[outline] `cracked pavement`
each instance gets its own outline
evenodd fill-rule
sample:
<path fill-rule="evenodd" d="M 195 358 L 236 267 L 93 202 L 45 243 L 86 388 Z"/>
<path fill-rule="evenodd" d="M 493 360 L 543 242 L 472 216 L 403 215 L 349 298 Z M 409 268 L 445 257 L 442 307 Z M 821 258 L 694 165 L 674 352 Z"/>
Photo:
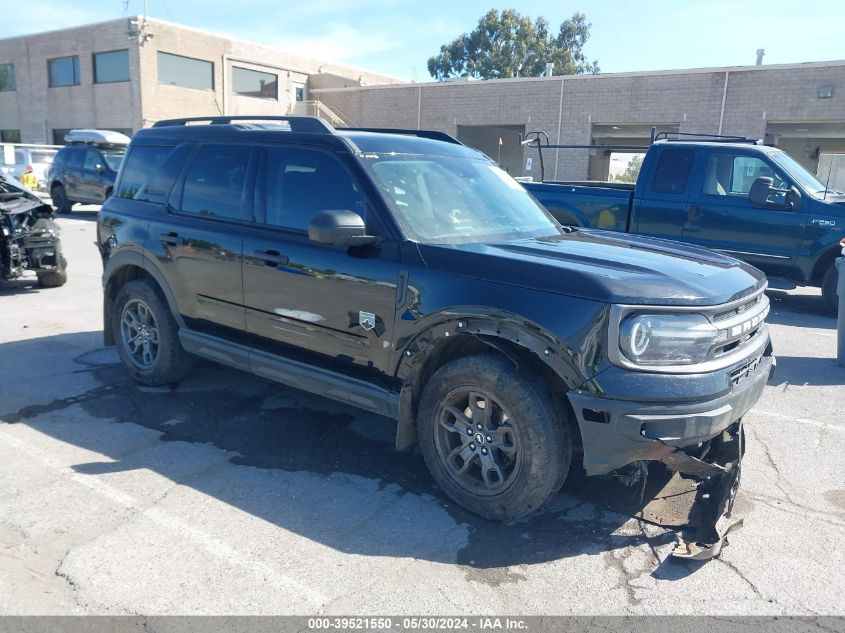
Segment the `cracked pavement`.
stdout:
<path fill-rule="evenodd" d="M 735 513 L 745 521 L 719 559 L 702 563 L 670 559 L 673 533 L 629 517 L 595 499 L 580 481 L 572 481 L 537 515 L 506 525 L 492 524 L 456 508 L 433 484 L 418 453 L 392 450 L 393 423 L 385 419 L 202 361 L 178 388 L 142 388 L 128 380 L 113 350 L 102 348 L 99 256 L 93 246 L 95 213 L 89 207 L 61 219 L 69 265 L 69 284 L 42 292 L 31 279 L 0 285 L 0 614 L 592 614 L 842 614 L 845 585 L 842 545 L 845 540 L 845 370 L 835 365 L 835 322 L 822 311 L 817 291 L 772 292 L 770 325 L 778 359 L 777 376 L 746 420 L 747 450 Z"/>

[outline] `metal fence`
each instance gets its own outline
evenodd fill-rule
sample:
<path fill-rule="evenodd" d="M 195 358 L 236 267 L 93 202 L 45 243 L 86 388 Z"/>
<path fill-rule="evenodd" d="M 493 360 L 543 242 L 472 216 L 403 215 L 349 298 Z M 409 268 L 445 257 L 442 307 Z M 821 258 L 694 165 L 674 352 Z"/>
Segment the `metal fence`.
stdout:
<path fill-rule="evenodd" d="M 42 190 L 46 187 L 49 170 L 55 156 L 62 146 L 52 145 L 8 143 L 0 143 L 0 173 L 20 179 L 30 165 L 37 182 L 36 188 Z"/>

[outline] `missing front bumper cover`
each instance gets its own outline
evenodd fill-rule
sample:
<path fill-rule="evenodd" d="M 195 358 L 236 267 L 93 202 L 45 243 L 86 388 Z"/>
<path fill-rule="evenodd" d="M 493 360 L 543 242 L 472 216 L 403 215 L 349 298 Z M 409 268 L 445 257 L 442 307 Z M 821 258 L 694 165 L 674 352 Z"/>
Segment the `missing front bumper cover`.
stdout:
<path fill-rule="evenodd" d="M 742 458 L 744 451 L 744 435 L 741 419 L 711 441 L 699 459 L 658 439 L 652 438 L 653 443 L 645 459 L 661 462 L 673 473 L 660 491 L 641 507 L 640 514 L 644 520 L 668 527 L 682 527 L 673 553 L 674 557 L 696 560 L 703 560 L 718 556 L 727 541 L 728 534 L 743 524 L 732 516 L 733 506 L 740 483 Z M 647 477 L 642 482 L 642 492 L 645 492 Z"/>

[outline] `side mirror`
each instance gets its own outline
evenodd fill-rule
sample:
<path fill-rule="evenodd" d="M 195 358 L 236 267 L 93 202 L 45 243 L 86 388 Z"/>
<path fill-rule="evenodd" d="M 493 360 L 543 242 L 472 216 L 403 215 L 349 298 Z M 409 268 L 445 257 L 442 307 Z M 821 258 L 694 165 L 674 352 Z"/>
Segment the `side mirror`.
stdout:
<path fill-rule="evenodd" d="M 801 202 L 801 193 L 794 185 L 787 189 L 781 189 L 774 187 L 772 177 L 758 177 L 754 182 L 749 192 L 749 200 L 754 206 L 763 207 L 776 207 L 792 209 L 799 207 Z M 779 194 L 775 200 L 770 199 L 770 194 Z"/>
<path fill-rule="evenodd" d="M 762 207 L 768 206 L 768 198 L 774 189 L 773 182 L 773 178 L 769 177 L 758 177 L 753 183 L 749 193 L 749 197 L 750 201 L 753 205 Z"/>
<path fill-rule="evenodd" d="M 313 218 L 309 226 L 308 234 L 311 241 L 321 244 L 343 247 L 360 246 L 366 246 L 376 244 L 379 239 L 375 236 L 366 235 L 366 227 L 362 217 L 353 211 L 341 210 L 328 210 L 319 213 Z"/>
<path fill-rule="evenodd" d="M 802 197 L 800 191 L 793 185 L 787 192 L 785 196 L 785 203 L 788 208 L 793 209 L 800 208 Z"/>

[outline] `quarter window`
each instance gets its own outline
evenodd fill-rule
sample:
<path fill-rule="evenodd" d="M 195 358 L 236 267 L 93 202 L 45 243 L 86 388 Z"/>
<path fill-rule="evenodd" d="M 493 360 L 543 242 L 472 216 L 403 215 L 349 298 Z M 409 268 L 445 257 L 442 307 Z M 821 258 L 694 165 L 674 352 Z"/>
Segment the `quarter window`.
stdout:
<path fill-rule="evenodd" d="M 760 177 L 772 177 L 775 188 L 787 188 L 789 185 L 782 175 L 774 170 L 771 165 L 757 157 L 739 154 L 719 153 L 714 153 L 709 156 L 703 187 L 703 193 L 708 195 L 731 196 L 747 196 L 754 181 Z"/>
<path fill-rule="evenodd" d="M 66 57 L 49 60 L 48 63 L 49 87 L 56 87 L 76 85 L 80 84 L 79 60 L 77 56 Z"/>
<path fill-rule="evenodd" d="M 123 167 L 116 188 L 115 197 L 145 199 L 137 195 L 156 171 L 158 167 L 164 163 L 174 148 L 170 146 L 132 146 L 124 161 Z M 179 172 L 173 175 L 174 180 Z"/>
<path fill-rule="evenodd" d="M 177 55 L 161 52 L 157 52 L 158 72 L 158 83 L 203 90 L 214 90 L 213 78 L 214 66 L 211 62 Z"/>
<path fill-rule="evenodd" d="M 208 145 L 201 148 L 186 175 L 180 208 L 184 212 L 220 218 L 242 220 L 246 219 L 245 188 L 251 148 L 247 146 L 227 145 Z"/>
<path fill-rule="evenodd" d="M 269 148 L 264 172 L 266 223 L 275 226 L 305 232 L 314 216 L 324 210 L 351 210 L 365 217 L 363 198 L 349 175 L 336 159 L 323 152 L 298 148 Z"/>
<path fill-rule="evenodd" d="M 232 67 L 233 85 L 233 93 L 240 95 L 268 99 L 278 99 L 278 76 L 274 74 L 236 67 Z"/>
<path fill-rule="evenodd" d="M 93 54 L 94 80 L 95 83 L 101 83 L 124 82 L 130 80 L 129 59 L 128 49 L 108 52 Z"/>
<path fill-rule="evenodd" d="M 14 64 L 0 64 L 0 92 L 5 91 L 12 91 L 16 90 L 15 73 L 15 69 Z"/>
<path fill-rule="evenodd" d="M 680 194 L 685 193 L 693 159 L 693 151 L 686 149 L 664 149 L 659 157 L 652 184 L 651 190 L 655 193 Z"/>

